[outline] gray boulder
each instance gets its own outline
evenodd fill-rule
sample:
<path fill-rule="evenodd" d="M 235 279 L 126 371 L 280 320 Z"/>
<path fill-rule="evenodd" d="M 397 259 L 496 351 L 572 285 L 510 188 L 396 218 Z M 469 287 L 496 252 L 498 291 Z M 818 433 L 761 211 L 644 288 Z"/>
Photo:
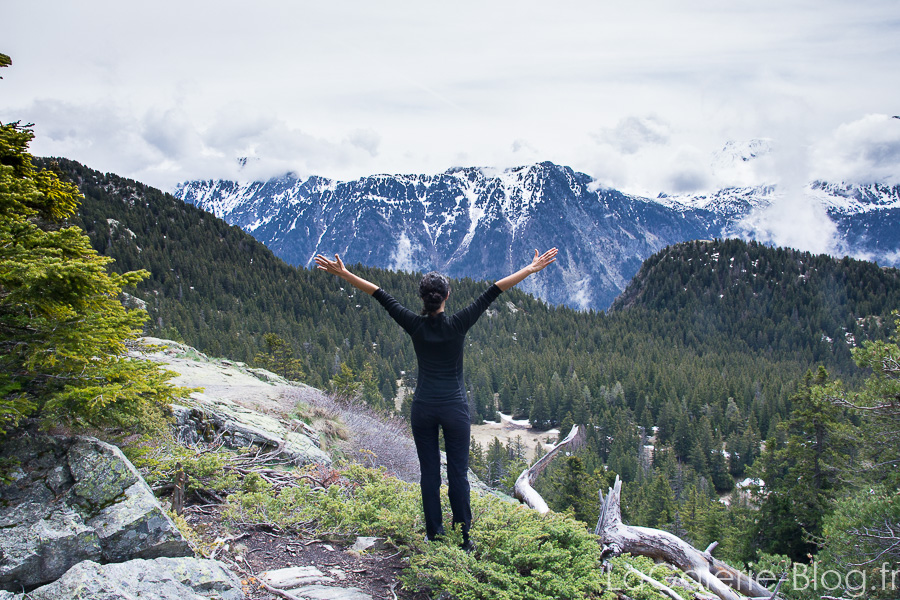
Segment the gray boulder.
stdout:
<path fill-rule="evenodd" d="M 117 562 L 133 558 L 147 558 L 183 556 L 189 556 L 193 554 L 187 542 L 164 511 L 150 489 L 144 481 L 140 480 L 125 490 L 120 501 L 101 510 L 86 522 L 99 536 L 103 562 Z"/>
<path fill-rule="evenodd" d="M 232 448 L 258 447 L 265 452 L 279 451 L 279 458 L 300 465 L 311 463 L 331 464 L 331 457 L 319 447 L 320 433 L 308 424 L 289 416 L 297 406 L 299 395 L 310 393 L 316 395 L 320 392 L 301 383 L 289 381 L 278 375 L 264 369 L 251 368 L 243 363 L 209 357 L 188 346 L 160 338 L 142 338 L 151 347 L 136 355 L 162 364 L 165 368 L 179 374 L 171 383 L 196 390 L 185 403 L 190 406 L 172 405 L 177 437 L 188 445 L 204 442 L 221 442 Z"/>
<path fill-rule="evenodd" d="M 60 438 L 41 434 L 23 433 L 5 441 L 0 450 L 0 459 L 17 464 L 12 470 L 11 481 L 0 486 L 0 589 L 18 591 L 54 581 L 82 561 L 114 562 L 163 556 L 189 556 L 193 554 L 189 544 L 165 512 L 135 468 L 116 447 L 89 437 Z"/>
<path fill-rule="evenodd" d="M 316 433 L 304 429 L 305 425 L 298 422 L 296 428 L 290 428 L 277 418 L 249 409 L 227 399 L 205 397 L 193 408 L 176 405 L 171 405 L 178 439 L 190 444 L 200 441 L 210 442 L 217 438 L 230 448 L 260 447 L 268 452 L 280 451 L 280 456 L 298 466 L 306 464 L 331 464 L 331 457 L 318 446 L 311 436 Z"/>
<path fill-rule="evenodd" d="M 49 505 L 27 502 L 16 507 L 20 523 L 2 529 L 0 539 L 0 586 L 10 589 L 26 588 L 53 580 L 61 576 L 74 564 L 84 560 L 100 560 L 101 550 L 98 536 L 94 530 L 85 525 L 81 517 L 69 506 L 59 503 Z M 4 510 L 4 521 L 8 521 L 13 511 Z"/>
<path fill-rule="evenodd" d="M 125 562 L 102 565 L 91 561 L 80 562 L 53 583 L 37 588 L 28 594 L 29 600 L 132 600 L 139 598 L 158 600 L 242 600 L 244 596 L 239 579 L 218 561 L 192 558 L 160 558 L 152 560 L 135 559 Z"/>

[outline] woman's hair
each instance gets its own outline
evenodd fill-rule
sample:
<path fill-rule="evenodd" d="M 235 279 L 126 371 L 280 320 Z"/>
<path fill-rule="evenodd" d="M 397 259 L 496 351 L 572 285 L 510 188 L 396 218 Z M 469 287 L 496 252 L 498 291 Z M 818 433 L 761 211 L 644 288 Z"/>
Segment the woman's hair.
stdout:
<path fill-rule="evenodd" d="M 423 302 L 423 309 L 421 314 L 425 315 L 432 314 L 439 309 L 441 304 L 448 296 L 450 288 L 448 279 L 442 274 L 435 272 L 429 272 L 422 277 L 419 286 L 419 294 Z"/>

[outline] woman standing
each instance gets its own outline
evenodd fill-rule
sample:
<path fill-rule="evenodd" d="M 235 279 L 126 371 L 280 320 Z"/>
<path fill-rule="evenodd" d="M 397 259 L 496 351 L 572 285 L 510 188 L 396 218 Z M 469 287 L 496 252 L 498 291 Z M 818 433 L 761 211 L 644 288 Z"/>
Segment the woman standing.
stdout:
<path fill-rule="evenodd" d="M 386 292 L 373 283 L 359 277 L 349 271 L 338 256 L 332 261 L 320 254 L 314 258 L 318 268 L 341 278 L 360 290 L 371 295 L 383 305 L 390 315 L 411 337 L 417 357 L 418 367 L 417 384 L 411 409 L 411 425 L 420 465 L 421 476 L 420 480 L 427 540 L 435 540 L 444 534 L 440 501 L 440 467 L 439 428 L 443 429 L 447 461 L 448 494 L 452 512 L 452 525 L 462 524 L 463 549 L 470 552 L 475 548 L 468 535 L 471 524 L 470 489 L 467 477 L 470 440 L 470 418 L 463 376 L 463 352 L 465 335 L 491 303 L 503 292 L 555 261 L 557 248 L 541 254 L 536 250 L 531 264 L 495 283 L 470 305 L 449 317 L 445 313 L 445 304 L 450 292 L 449 281 L 443 275 L 433 272 L 426 274 L 419 284 L 419 295 L 423 302 L 423 311 L 418 315 L 404 307 Z"/>

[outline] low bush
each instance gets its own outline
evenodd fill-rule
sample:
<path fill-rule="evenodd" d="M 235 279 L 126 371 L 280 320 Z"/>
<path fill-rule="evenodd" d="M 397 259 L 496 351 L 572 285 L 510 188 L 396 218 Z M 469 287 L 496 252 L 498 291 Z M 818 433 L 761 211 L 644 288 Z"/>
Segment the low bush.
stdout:
<path fill-rule="evenodd" d="M 571 516 L 553 513 L 546 515 L 492 496 L 473 496 L 473 526 L 471 535 L 478 549 L 469 555 L 457 547 L 462 540 L 459 530 L 449 531 L 445 541 L 429 543 L 424 540 L 421 503 L 418 486 L 397 480 L 384 471 L 350 463 L 325 474 L 320 466 L 316 471 L 297 475 L 302 484 L 277 490 L 256 480 L 251 491 L 238 491 L 228 497 L 224 517 L 233 526 L 262 525 L 321 537 L 363 535 L 383 536 L 409 556 L 410 565 L 402 577 L 405 588 L 447 593 L 457 600 L 546 600 L 585 599 L 614 600 L 619 591 L 636 600 L 662 599 L 658 591 L 635 577 L 629 566 L 658 578 L 674 572 L 645 559 L 621 557 L 601 565 L 601 549 L 596 537 Z"/>

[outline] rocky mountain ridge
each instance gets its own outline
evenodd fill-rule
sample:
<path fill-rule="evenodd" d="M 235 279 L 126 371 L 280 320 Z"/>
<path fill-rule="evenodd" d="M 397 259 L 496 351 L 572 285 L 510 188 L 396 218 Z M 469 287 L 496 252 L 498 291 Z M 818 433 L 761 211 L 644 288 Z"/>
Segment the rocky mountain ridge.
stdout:
<path fill-rule="evenodd" d="M 352 182 L 331 182 L 317 178 L 302 180 L 290 176 L 251 184 L 215 181 L 185 183 L 175 195 L 245 229 L 288 263 L 309 266 L 316 253 L 340 253 L 346 261 L 409 271 L 439 270 L 452 276 L 497 279 L 527 264 L 535 248 L 562 247 L 557 269 L 526 281 L 523 289 L 553 303 L 585 308 L 605 308 L 625 286 L 645 256 L 680 240 L 714 236 L 721 227 L 715 215 L 702 209 L 676 211 L 657 202 L 633 198 L 614 190 L 593 189 L 589 176 L 549 163 L 502 171 L 472 168 L 453 169 L 438 175 L 371 176 Z"/>
<path fill-rule="evenodd" d="M 556 269 L 524 283 L 524 289 L 551 303 L 583 309 L 606 309 L 630 281 L 644 259 L 668 245 L 688 240 L 721 237 L 755 238 L 759 234 L 748 217 L 772 205 L 784 194 L 775 185 L 726 188 L 711 194 L 680 194 L 646 198 L 600 187 L 589 175 L 548 162 L 511 169 L 454 168 L 435 175 L 375 175 L 343 183 L 314 176 L 304 180 L 291 173 L 265 182 L 193 181 L 179 185 L 174 195 L 246 230 L 290 264 L 310 266 L 316 253 L 340 253 L 346 262 L 410 271 L 442 270 L 451 276 L 496 279 L 525 265 L 535 249 L 557 246 L 563 249 Z M 872 259 L 888 265 L 900 264 L 900 235 L 893 226 L 900 217 L 900 186 L 832 184 L 814 181 L 803 193 L 824 208 L 836 228 L 836 252 Z M 764 144 L 746 157 L 735 149 L 741 160 L 751 160 L 766 150 Z"/>

